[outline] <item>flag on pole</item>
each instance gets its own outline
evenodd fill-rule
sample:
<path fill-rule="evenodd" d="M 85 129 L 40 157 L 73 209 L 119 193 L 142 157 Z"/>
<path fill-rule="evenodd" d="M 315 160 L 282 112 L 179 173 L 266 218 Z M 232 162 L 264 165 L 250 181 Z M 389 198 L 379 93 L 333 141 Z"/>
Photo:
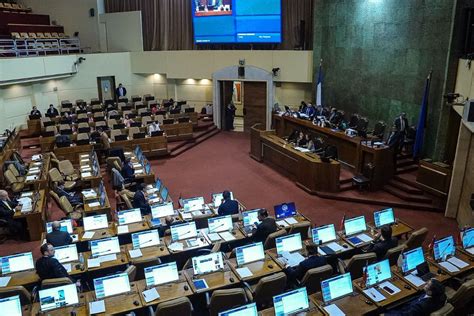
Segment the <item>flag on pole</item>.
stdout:
<path fill-rule="evenodd" d="M 183 201 L 181 193 L 180 194 L 178 200 L 178 204 L 180 208 L 184 207 L 184 201 Z"/>
<path fill-rule="evenodd" d="M 340 223 L 340 227 L 339 230 L 342 231 L 344 227 L 344 223 L 346 218 L 346 215 L 345 212 L 342 218 Z"/>
<path fill-rule="evenodd" d="M 413 158 L 417 158 L 420 156 L 423 144 L 426 125 L 428 106 L 428 102 L 430 90 L 430 87 L 432 72 L 431 70 L 426 80 L 423 98 L 420 111 L 417 127 L 414 147 L 413 150 Z"/>
<path fill-rule="evenodd" d="M 322 70 L 322 59 L 321 59 L 319 68 L 319 72 L 318 77 L 316 89 L 316 106 L 322 106 L 322 83 L 323 79 Z"/>
<path fill-rule="evenodd" d="M 434 235 L 432 239 L 432 240 L 428 246 L 429 251 L 432 251 L 434 246 L 434 244 L 436 241 L 436 235 Z"/>
<path fill-rule="evenodd" d="M 361 288 L 365 288 L 367 286 L 368 274 L 368 261 L 366 261 L 366 264 L 364 268 L 363 269 L 363 274 L 361 280 L 360 286 Z"/>

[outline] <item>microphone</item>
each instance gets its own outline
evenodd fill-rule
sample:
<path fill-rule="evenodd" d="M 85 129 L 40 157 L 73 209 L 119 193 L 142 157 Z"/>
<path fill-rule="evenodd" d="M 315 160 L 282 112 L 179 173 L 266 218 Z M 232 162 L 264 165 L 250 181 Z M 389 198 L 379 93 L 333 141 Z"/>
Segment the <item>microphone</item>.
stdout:
<path fill-rule="evenodd" d="M 451 246 L 451 242 L 449 242 L 445 247 L 441 253 L 440 251 L 440 258 L 444 258 L 445 256 L 444 252 Z"/>
<path fill-rule="evenodd" d="M 141 245 L 139 246 L 142 246 L 150 242 L 155 241 L 152 239 L 149 240 L 139 244 Z"/>
<path fill-rule="evenodd" d="M 188 234 L 194 232 L 190 230 L 191 231 L 189 231 L 185 233 L 180 235 L 181 239 L 182 238 Z"/>
<path fill-rule="evenodd" d="M 225 223 L 220 223 L 222 224 L 218 225 L 215 227 L 214 228 L 212 231 L 213 232 L 215 232 L 216 229 L 220 227 L 225 226 Z M 209 232 L 211 233 L 211 229 Z"/>
<path fill-rule="evenodd" d="M 111 249 L 106 249 L 108 250 L 104 250 L 99 252 L 94 255 L 95 257 L 100 256 L 100 255 L 105 253 L 110 252 L 113 250 Z"/>

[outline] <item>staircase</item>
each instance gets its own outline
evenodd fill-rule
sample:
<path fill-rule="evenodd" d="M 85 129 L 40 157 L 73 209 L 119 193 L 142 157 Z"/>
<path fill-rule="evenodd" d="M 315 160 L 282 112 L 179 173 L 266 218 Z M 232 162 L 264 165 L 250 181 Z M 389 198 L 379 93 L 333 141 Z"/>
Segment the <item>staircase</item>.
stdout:
<path fill-rule="evenodd" d="M 168 148 L 170 157 L 176 157 L 180 155 L 190 149 L 194 147 L 208 139 L 216 135 L 220 132 L 217 128 L 212 122 L 208 122 L 198 121 L 198 125 L 194 127 L 193 138 L 188 140 L 181 141 L 170 143 L 168 144 Z"/>

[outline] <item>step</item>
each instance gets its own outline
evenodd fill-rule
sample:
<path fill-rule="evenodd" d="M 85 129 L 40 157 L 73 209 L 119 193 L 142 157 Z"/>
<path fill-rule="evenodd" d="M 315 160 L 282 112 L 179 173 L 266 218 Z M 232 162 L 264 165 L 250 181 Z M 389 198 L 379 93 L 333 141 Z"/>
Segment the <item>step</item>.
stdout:
<path fill-rule="evenodd" d="M 422 195 L 423 193 L 424 192 L 417 187 L 411 184 L 397 180 L 397 179 L 394 178 L 389 181 L 389 183 L 390 185 L 396 188 L 409 194 L 418 195 Z"/>
<path fill-rule="evenodd" d="M 344 182 L 343 184 L 340 180 L 340 189 L 339 187 L 340 192 L 342 192 L 346 191 L 351 190 L 353 189 L 352 182 L 350 179 L 349 182 Z"/>
<path fill-rule="evenodd" d="M 418 169 L 418 165 L 411 165 L 403 167 L 397 169 L 395 173 L 397 174 L 408 173 L 414 171 L 416 171 Z"/>
<path fill-rule="evenodd" d="M 206 132 L 206 133 L 196 138 L 195 137 L 191 143 L 191 141 L 184 145 L 179 148 L 170 151 L 170 156 L 175 157 L 181 154 L 194 147 L 208 139 L 216 135 L 221 132 L 216 128 L 215 128 L 210 131 L 211 132 Z"/>
<path fill-rule="evenodd" d="M 413 159 L 409 158 L 404 158 L 406 159 L 397 159 L 396 165 L 397 169 L 400 168 L 413 165 L 417 165 L 417 164 Z"/>
<path fill-rule="evenodd" d="M 432 200 L 432 199 L 427 197 L 423 195 L 415 195 L 409 194 L 399 189 L 388 184 L 383 187 L 384 191 L 385 191 L 406 201 L 414 202 L 419 203 L 425 203 L 431 205 L 433 201 Z"/>

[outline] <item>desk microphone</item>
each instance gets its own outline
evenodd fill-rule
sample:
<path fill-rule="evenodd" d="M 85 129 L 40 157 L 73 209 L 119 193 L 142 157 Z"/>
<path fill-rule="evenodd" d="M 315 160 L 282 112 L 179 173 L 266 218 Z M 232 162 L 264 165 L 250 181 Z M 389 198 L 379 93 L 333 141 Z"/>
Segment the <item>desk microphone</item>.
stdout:
<path fill-rule="evenodd" d="M 95 256 L 100 256 L 100 255 L 105 253 L 113 251 L 111 250 L 113 249 L 109 249 L 105 250 L 95 254 Z"/>
<path fill-rule="evenodd" d="M 445 247 L 441 253 L 440 251 L 440 258 L 444 258 L 445 256 L 444 252 L 451 246 L 451 242 L 449 242 Z"/>
<path fill-rule="evenodd" d="M 467 249 L 469 246 L 471 241 L 473 240 L 474 236 L 470 236 L 472 237 L 468 240 L 469 241 L 465 243 Z"/>
<path fill-rule="evenodd" d="M 142 246 L 148 243 L 153 241 L 153 239 L 151 239 L 142 243 L 140 243 L 140 246 Z"/>
<path fill-rule="evenodd" d="M 220 223 L 222 224 L 218 225 L 215 227 L 214 228 L 212 231 L 210 229 L 210 233 L 213 232 L 215 232 L 216 229 L 220 227 L 225 226 L 225 223 Z"/>

